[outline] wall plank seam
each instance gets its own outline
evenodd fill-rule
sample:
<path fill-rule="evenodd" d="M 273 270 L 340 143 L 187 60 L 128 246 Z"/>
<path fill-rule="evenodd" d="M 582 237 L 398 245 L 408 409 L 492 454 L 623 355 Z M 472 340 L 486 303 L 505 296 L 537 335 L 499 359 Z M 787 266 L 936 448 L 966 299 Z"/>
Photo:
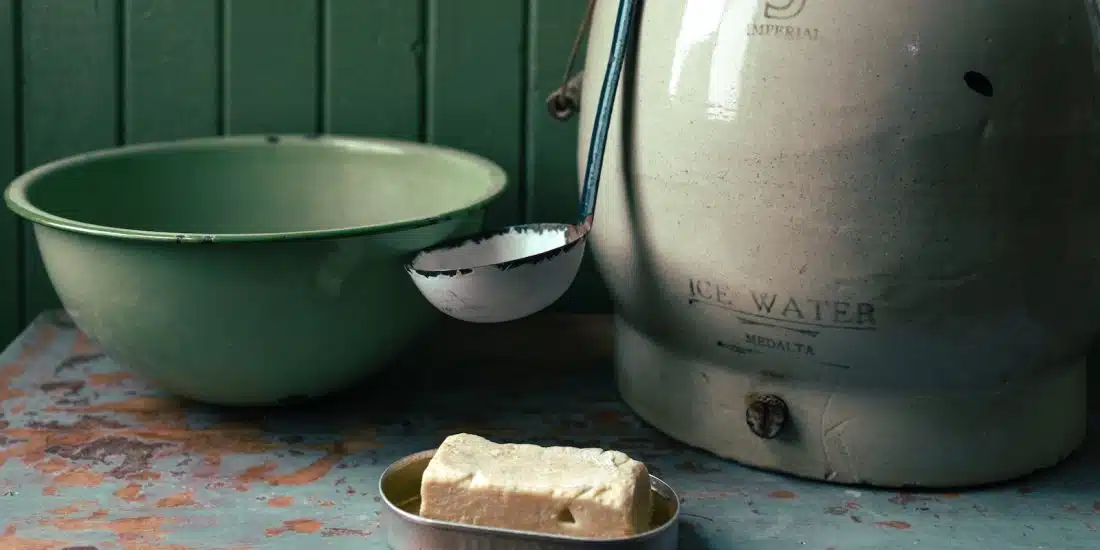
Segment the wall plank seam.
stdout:
<path fill-rule="evenodd" d="M 523 125 L 524 132 L 522 137 L 523 149 L 525 153 L 521 167 L 525 184 L 520 195 L 521 218 L 526 223 L 534 222 L 534 208 L 535 204 L 534 185 L 536 179 L 531 172 L 536 151 L 535 147 L 536 143 L 536 124 L 532 117 L 537 115 L 537 110 L 530 108 L 538 79 L 537 64 L 533 61 L 537 59 L 539 42 L 537 17 L 538 9 L 537 0 L 526 0 L 525 5 L 526 9 L 524 15 L 525 30 L 524 57 L 522 98 L 524 98 Z"/>
<path fill-rule="evenodd" d="M 520 42 L 522 64 L 519 68 L 519 96 L 523 99 L 520 104 L 520 134 L 516 137 L 519 145 L 518 170 L 518 193 L 515 217 L 518 222 L 529 223 L 533 221 L 531 215 L 530 197 L 531 193 L 529 189 L 534 183 L 528 174 L 527 166 L 532 144 L 529 138 L 531 134 L 531 123 L 529 119 L 531 113 L 529 96 L 532 84 L 531 66 L 532 52 L 535 43 L 532 39 L 533 24 L 532 15 L 534 11 L 533 4 L 534 0 L 525 0 L 522 7 L 521 18 L 524 28 Z"/>
<path fill-rule="evenodd" d="M 215 61 L 216 65 L 215 80 L 215 92 L 217 100 L 215 115 L 216 126 L 218 135 L 226 135 L 229 131 L 229 73 L 228 50 L 230 41 L 228 36 L 229 30 L 229 0 L 218 0 L 215 13 L 215 27 L 214 36 L 216 41 L 215 50 Z"/>
<path fill-rule="evenodd" d="M 117 92 L 115 98 L 115 120 L 116 146 L 122 146 L 128 144 L 127 133 L 128 102 L 129 92 L 127 77 L 130 70 L 130 64 L 131 56 L 129 51 L 130 39 L 130 30 L 128 22 L 128 13 L 132 7 L 131 0 L 118 0 L 115 10 L 115 42 L 114 46 L 116 57 L 114 68 L 115 83 Z"/>
<path fill-rule="evenodd" d="M 434 112 L 431 89 L 434 82 L 434 58 L 432 45 L 433 19 L 435 3 L 429 0 L 417 0 L 419 4 L 419 38 L 413 48 L 419 64 L 419 84 L 420 114 L 418 122 L 417 139 L 421 142 L 431 141 L 431 116 Z"/>
<path fill-rule="evenodd" d="M 24 138 L 25 133 L 24 100 L 24 65 L 23 6 L 24 0 L 11 0 L 12 15 L 11 20 L 12 54 L 13 112 L 13 172 L 11 176 L 22 174 L 26 169 L 25 145 Z M 14 298 L 17 320 L 21 326 L 29 316 L 27 294 L 27 266 L 26 257 L 27 241 L 26 234 L 30 228 L 20 219 L 14 217 L 15 231 L 15 254 L 14 263 L 17 294 Z"/>
<path fill-rule="evenodd" d="M 329 58 L 331 51 L 331 44 L 329 28 L 330 24 L 329 19 L 329 0 L 317 0 L 317 10 L 316 33 L 318 42 L 316 52 L 316 103 L 315 108 L 316 112 L 315 131 L 321 134 L 326 133 L 328 128 L 329 98 Z"/>

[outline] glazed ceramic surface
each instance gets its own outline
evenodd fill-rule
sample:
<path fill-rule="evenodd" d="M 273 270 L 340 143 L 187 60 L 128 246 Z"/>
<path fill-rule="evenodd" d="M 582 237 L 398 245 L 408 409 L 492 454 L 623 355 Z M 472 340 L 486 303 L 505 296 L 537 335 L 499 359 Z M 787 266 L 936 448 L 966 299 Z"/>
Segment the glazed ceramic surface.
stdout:
<path fill-rule="evenodd" d="M 200 400 L 228 404 L 256 404 L 325 394 L 384 366 L 437 316 L 400 267 L 414 251 L 480 229 L 481 211 L 507 185 L 503 171 L 489 161 L 464 153 L 425 145 L 368 139 L 261 136 L 205 139 L 129 147 L 71 158 L 33 170 L 15 181 L 4 195 L 11 210 L 32 221 L 47 272 L 62 301 L 80 328 L 96 339 L 115 360 L 146 375 L 173 393 Z"/>
<path fill-rule="evenodd" d="M 418 253 L 406 267 L 407 272 L 426 299 L 441 311 L 454 318 L 468 322 L 491 323 L 514 321 L 538 312 L 550 306 L 571 286 L 583 258 L 587 236 L 575 237 L 576 226 L 569 224 L 530 224 L 516 226 L 440 244 Z"/>
<path fill-rule="evenodd" d="M 644 3 L 635 58 L 627 64 L 608 150 L 590 247 L 617 303 L 618 381 L 625 400 L 645 419 L 678 439 L 745 463 L 814 478 L 885 485 L 956 486 L 1003 480 L 1058 462 L 1080 443 L 1085 428 L 1083 356 L 1100 323 L 1100 219 L 1094 211 L 1100 197 L 1092 3 L 1077 0 L 977 2 L 942 0 L 689 0 Z M 604 65 L 616 3 L 600 1 L 590 35 L 586 67 Z M 586 78 L 580 128 L 591 127 L 596 79 Z"/>

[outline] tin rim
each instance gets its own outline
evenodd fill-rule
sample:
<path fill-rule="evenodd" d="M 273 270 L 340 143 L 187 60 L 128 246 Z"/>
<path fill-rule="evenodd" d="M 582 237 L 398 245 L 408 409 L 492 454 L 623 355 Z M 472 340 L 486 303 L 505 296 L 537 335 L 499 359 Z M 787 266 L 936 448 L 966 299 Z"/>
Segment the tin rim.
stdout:
<path fill-rule="evenodd" d="M 567 543 L 599 543 L 604 544 L 641 541 L 660 536 L 677 524 L 681 514 L 681 504 L 678 495 L 670 485 L 656 476 L 649 474 L 652 490 L 673 503 L 673 509 L 668 520 L 660 525 L 645 532 L 633 536 L 601 539 L 506 529 L 494 527 L 485 527 L 428 519 L 406 511 L 397 503 L 393 502 L 385 489 L 386 481 L 397 472 L 413 463 L 432 458 L 437 449 L 430 449 L 406 456 L 390 464 L 381 474 L 378 484 L 378 493 L 390 512 L 395 514 L 405 521 L 439 529 L 454 530 L 511 537 L 520 537 Z"/>
<path fill-rule="evenodd" d="M 461 218 L 483 209 L 507 189 L 508 179 L 504 169 L 489 159 L 461 150 L 434 144 L 390 139 L 333 135 L 307 135 L 273 134 L 202 137 L 128 145 L 92 151 L 63 158 L 41 165 L 15 178 L 3 192 L 4 201 L 13 213 L 36 224 L 64 231 L 121 240 L 156 242 L 171 242 L 180 244 L 224 242 L 229 243 L 309 240 L 374 235 L 422 228 Z M 301 148 L 315 147 L 355 154 L 398 154 L 419 153 L 452 160 L 483 169 L 486 175 L 481 194 L 462 203 L 438 208 L 435 213 L 374 223 L 321 229 L 263 232 L 209 233 L 181 233 L 172 231 L 135 229 L 87 222 L 59 214 L 38 205 L 29 197 L 29 191 L 49 175 L 68 170 L 84 168 L 105 161 L 124 159 L 162 152 L 187 153 L 214 151 L 256 150 L 272 146 Z"/>

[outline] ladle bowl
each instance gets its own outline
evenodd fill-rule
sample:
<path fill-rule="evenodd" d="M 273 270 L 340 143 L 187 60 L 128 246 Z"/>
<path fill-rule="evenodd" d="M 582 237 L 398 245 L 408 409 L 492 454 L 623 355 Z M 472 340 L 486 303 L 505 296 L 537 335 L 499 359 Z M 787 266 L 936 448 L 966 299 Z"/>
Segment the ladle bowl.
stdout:
<path fill-rule="evenodd" d="M 467 322 L 490 323 L 513 321 L 549 307 L 568 290 L 578 271 L 586 248 L 587 232 L 582 225 L 544 223 L 513 226 L 440 244 L 419 252 L 405 268 L 421 292 L 433 305 L 450 316 Z"/>
<path fill-rule="evenodd" d="M 406 269 L 424 296 L 438 309 L 457 319 L 476 322 L 500 322 L 514 320 L 534 314 L 551 305 L 566 292 L 575 278 L 582 260 L 588 235 L 593 225 L 599 181 L 616 93 L 634 21 L 635 0 L 619 0 L 611 47 L 591 135 L 580 202 L 579 222 L 574 224 L 527 224 L 503 228 L 471 238 L 424 250 L 406 265 Z"/>

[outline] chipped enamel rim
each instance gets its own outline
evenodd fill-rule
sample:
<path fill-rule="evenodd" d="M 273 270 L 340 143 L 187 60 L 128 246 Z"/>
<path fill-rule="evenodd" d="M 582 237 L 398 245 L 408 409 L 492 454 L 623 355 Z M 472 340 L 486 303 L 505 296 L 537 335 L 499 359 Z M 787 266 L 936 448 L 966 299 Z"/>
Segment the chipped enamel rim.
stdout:
<path fill-rule="evenodd" d="M 550 543 L 571 543 L 585 545 L 604 545 L 618 543 L 635 543 L 665 535 L 667 531 L 674 528 L 679 522 L 682 507 L 679 496 L 671 486 L 656 476 L 649 474 L 652 490 L 673 504 L 673 512 L 667 521 L 643 533 L 631 536 L 604 539 L 600 539 L 505 529 L 493 527 L 484 527 L 429 519 L 407 512 L 400 507 L 400 503 L 393 502 L 385 490 L 386 480 L 396 472 L 411 465 L 435 456 L 436 448 L 409 455 L 389 465 L 379 478 L 378 492 L 389 511 L 406 523 L 416 524 L 426 528 L 451 531 L 456 531 L 508 538 L 522 538 Z"/>
<path fill-rule="evenodd" d="M 560 223 L 540 223 L 507 227 L 471 236 L 447 240 L 422 250 L 415 255 L 412 260 L 405 264 L 405 268 L 408 273 L 426 277 L 467 275 L 476 271 L 493 268 L 504 271 L 524 266 L 537 264 L 554 258 L 571 250 L 577 245 L 586 241 L 589 232 L 582 229 L 577 237 L 563 245 L 541 252 L 503 262 L 489 263 L 457 269 L 424 269 L 415 267 L 416 262 L 426 255 L 443 250 L 449 250 L 476 244 L 512 233 L 524 233 L 551 230 L 558 231 L 581 227 L 577 225 Z"/>
<path fill-rule="evenodd" d="M 71 156 L 37 167 L 16 178 L 5 190 L 4 199 L 9 209 L 19 216 L 37 224 L 71 232 L 123 240 L 181 243 L 258 242 L 319 239 L 357 236 L 420 228 L 461 218 L 483 208 L 507 188 L 507 175 L 499 165 L 485 158 L 452 148 L 429 144 L 397 140 L 312 134 L 308 135 L 252 135 L 185 139 L 125 146 Z M 395 220 L 391 222 L 326 229 L 280 232 L 193 234 L 120 228 L 82 222 L 56 215 L 34 206 L 27 196 L 28 189 L 50 174 L 107 160 L 161 151 L 195 151 L 249 149 L 265 146 L 322 146 L 353 153 L 359 152 L 400 155 L 413 152 L 448 157 L 485 170 L 487 174 L 483 194 L 476 199 L 450 208 L 443 208 L 434 216 Z"/>

